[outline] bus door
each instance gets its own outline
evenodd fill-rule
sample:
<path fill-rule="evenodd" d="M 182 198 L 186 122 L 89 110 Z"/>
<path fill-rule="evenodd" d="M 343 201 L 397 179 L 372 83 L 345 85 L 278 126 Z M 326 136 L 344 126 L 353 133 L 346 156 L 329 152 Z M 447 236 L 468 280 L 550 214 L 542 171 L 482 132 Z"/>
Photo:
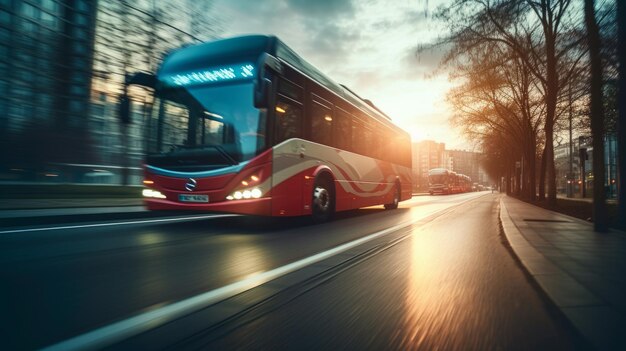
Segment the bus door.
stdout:
<path fill-rule="evenodd" d="M 310 210 L 311 206 L 313 190 L 316 175 L 315 171 L 323 168 L 330 167 L 335 161 L 337 154 L 333 146 L 333 128 L 334 120 L 332 104 L 330 101 L 320 96 L 315 92 L 323 93 L 319 87 L 315 91 L 310 93 L 306 108 L 305 131 L 306 139 L 311 142 L 306 146 L 307 150 L 304 154 L 303 161 L 308 165 L 309 173 L 305 175 L 307 180 L 304 185 L 303 191 L 305 211 Z M 334 179 L 335 175 L 330 175 Z"/>
<path fill-rule="evenodd" d="M 278 91 L 274 113 L 273 140 L 272 205 L 272 215 L 279 216 L 296 216 L 304 214 L 303 195 L 304 178 L 302 167 L 305 148 L 303 137 L 304 109 L 302 102 L 302 88 L 295 84 L 279 77 L 278 86 Z"/>

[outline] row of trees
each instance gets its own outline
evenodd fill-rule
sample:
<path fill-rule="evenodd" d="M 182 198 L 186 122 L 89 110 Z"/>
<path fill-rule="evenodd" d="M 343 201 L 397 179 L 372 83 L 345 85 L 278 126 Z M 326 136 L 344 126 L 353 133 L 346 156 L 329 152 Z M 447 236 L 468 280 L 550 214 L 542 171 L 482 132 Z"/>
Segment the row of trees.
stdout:
<path fill-rule="evenodd" d="M 590 125 L 593 140 L 594 200 L 594 222 L 598 231 L 606 230 L 604 183 L 604 140 L 606 125 L 617 118 L 604 119 L 604 111 L 618 111 L 615 106 L 606 106 L 602 101 L 602 93 L 613 92 L 613 97 L 604 101 L 617 103 L 617 89 L 606 89 L 607 83 L 618 78 L 617 0 L 606 0 L 595 5 L 593 0 L 585 0 L 584 4 L 567 0 L 454 0 L 449 6 L 439 9 L 436 16 L 446 24 L 450 34 L 438 43 L 448 51 L 443 62 L 452 70 L 452 77 L 461 83 L 448 94 L 449 101 L 456 111 L 451 121 L 479 144 L 485 155 L 485 169 L 495 180 L 503 177 L 508 180 L 520 169 L 524 170 L 514 190 L 509 180 L 506 184 L 508 193 L 515 190 L 527 199 L 545 201 L 553 208 L 556 204 L 556 178 L 554 154 L 555 138 L 574 123 L 573 127 L 586 130 L 580 134 L 587 134 Z"/>

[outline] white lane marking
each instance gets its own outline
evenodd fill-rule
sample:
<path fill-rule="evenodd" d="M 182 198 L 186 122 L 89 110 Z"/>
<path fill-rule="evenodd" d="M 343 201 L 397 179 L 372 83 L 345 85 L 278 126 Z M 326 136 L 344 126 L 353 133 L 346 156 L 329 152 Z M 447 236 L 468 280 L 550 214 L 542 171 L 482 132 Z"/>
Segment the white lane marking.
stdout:
<path fill-rule="evenodd" d="M 361 238 L 272 270 L 260 273 L 243 280 L 165 306 L 100 328 L 50 346 L 43 349 L 48 351 L 67 350 L 83 350 L 100 349 L 151 329 L 226 299 L 280 277 L 348 250 L 362 244 L 411 225 L 433 213 L 429 212 L 418 219 L 413 219 Z"/>
<path fill-rule="evenodd" d="M 0 234 L 6 234 L 27 232 L 46 231 L 61 230 L 72 229 L 89 228 L 98 227 L 115 226 L 137 224 L 184 221 L 189 220 L 213 218 L 219 218 L 239 216 L 235 214 L 225 214 L 221 215 L 204 215 L 183 217 L 159 219 L 143 220 L 119 222 L 90 224 L 77 225 L 54 227 L 35 228 L 23 229 L 0 231 Z"/>
<path fill-rule="evenodd" d="M 437 208 L 421 213 L 416 217 L 397 225 L 327 250 L 314 255 L 265 272 L 259 273 L 248 278 L 150 311 L 139 314 L 124 320 L 119 321 L 47 347 L 42 350 L 47 351 L 76 350 L 87 350 L 100 349 L 159 326 L 229 298 L 295 271 L 323 260 L 375 239 L 409 226 L 439 212 L 444 211 L 453 206 L 462 204 L 472 199 L 464 199 L 459 203 L 441 208 Z"/>

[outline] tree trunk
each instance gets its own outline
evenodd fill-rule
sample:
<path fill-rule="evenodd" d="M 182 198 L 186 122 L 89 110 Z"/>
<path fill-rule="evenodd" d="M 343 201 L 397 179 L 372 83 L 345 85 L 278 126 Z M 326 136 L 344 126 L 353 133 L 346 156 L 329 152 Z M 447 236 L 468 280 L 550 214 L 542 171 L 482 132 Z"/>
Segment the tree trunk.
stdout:
<path fill-rule="evenodd" d="M 541 158 L 540 172 L 539 189 L 539 196 L 538 200 L 540 201 L 544 201 L 545 199 L 545 194 L 546 172 L 546 147 L 544 147 Z"/>
<path fill-rule="evenodd" d="M 536 201 L 536 144 L 534 143 L 530 143 L 527 154 L 528 170 L 526 173 L 528 180 L 528 200 L 532 202 Z"/>
<path fill-rule="evenodd" d="M 556 177 L 554 157 L 554 147 L 553 143 L 554 137 L 554 125 L 556 121 L 556 111 L 559 89 L 559 78 L 557 68 L 556 48 L 555 44 L 556 40 L 556 35 L 551 31 L 544 29 L 546 40 L 546 79 L 547 83 L 546 96 L 546 119 L 544 129 L 546 141 L 545 152 L 546 171 L 548 194 L 547 203 L 548 207 L 553 208 L 556 206 Z"/>
<path fill-rule="evenodd" d="M 506 176 L 506 194 L 510 196 L 511 194 L 511 166 L 507 167 Z"/>
<path fill-rule="evenodd" d="M 602 66 L 600 55 L 600 38 L 599 31 L 595 16 L 594 0 L 585 0 L 584 5 L 585 19 L 590 59 L 591 78 L 590 91 L 590 112 L 592 136 L 593 140 L 593 173 L 594 177 L 593 182 L 594 187 L 593 192 L 593 212 L 594 229 L 599 232 L 604 232 L 608 230 L 608 220 L 606 212 L 605 193 L 604 182 L 605 184 L 604 145 L 604 122 L 602 98 Z"/>
<path fill-rule="evenodd" d="M 619 103 L 618 110 L 618 134 L 617 138 L 618 146 L 618 216 L 620 223 L 622 229 L 626 228 L 626 3 L 621 0 L 616 0 L 617 4 L 618 45 L 619 65 L 619 84 L 618 99 Z"/>
<path fill-rule="evenodd" d="M 546 134 L 546 147 L 545 152 L 546 174 L 547 198 L 547 206 L 550 208 L 556 208 L 556 177 L 554 157 L 553 138 L 554 135 L 553 130 L 553 125 L 546 126 L 545 132 Z"/>

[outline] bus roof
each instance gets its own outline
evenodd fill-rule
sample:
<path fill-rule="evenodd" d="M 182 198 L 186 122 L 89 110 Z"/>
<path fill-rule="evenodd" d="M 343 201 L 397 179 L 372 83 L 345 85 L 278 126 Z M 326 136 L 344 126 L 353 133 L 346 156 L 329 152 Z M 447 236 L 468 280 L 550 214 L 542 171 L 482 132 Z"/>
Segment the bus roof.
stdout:
<path fill-rule="evenodd" d="M 289 64 L 339 96 L 345 99 L 363 111 L 380 120 L 388 123 L 391 119 L 370 101 L 362 98 L 346 87 L 335 82 L 302 58 L 276 36 L 254 35 L 248 35 L 218 40 L 185 47 L 174 51 L 165 58 L 158 72 L 158 76 L 167 75 L 192 70 L 201 69 L 209 65 L 217 65 L 239 59 L 254 64 L 261 54 L 266 53 L 276 57 Z"/>
<path fill-rule="evenodd" d="M 435 168 L 428 171 L 429 176 L 430 175 L 444 174 L 453 173 L 447 169 L 443 168 Z"/>

